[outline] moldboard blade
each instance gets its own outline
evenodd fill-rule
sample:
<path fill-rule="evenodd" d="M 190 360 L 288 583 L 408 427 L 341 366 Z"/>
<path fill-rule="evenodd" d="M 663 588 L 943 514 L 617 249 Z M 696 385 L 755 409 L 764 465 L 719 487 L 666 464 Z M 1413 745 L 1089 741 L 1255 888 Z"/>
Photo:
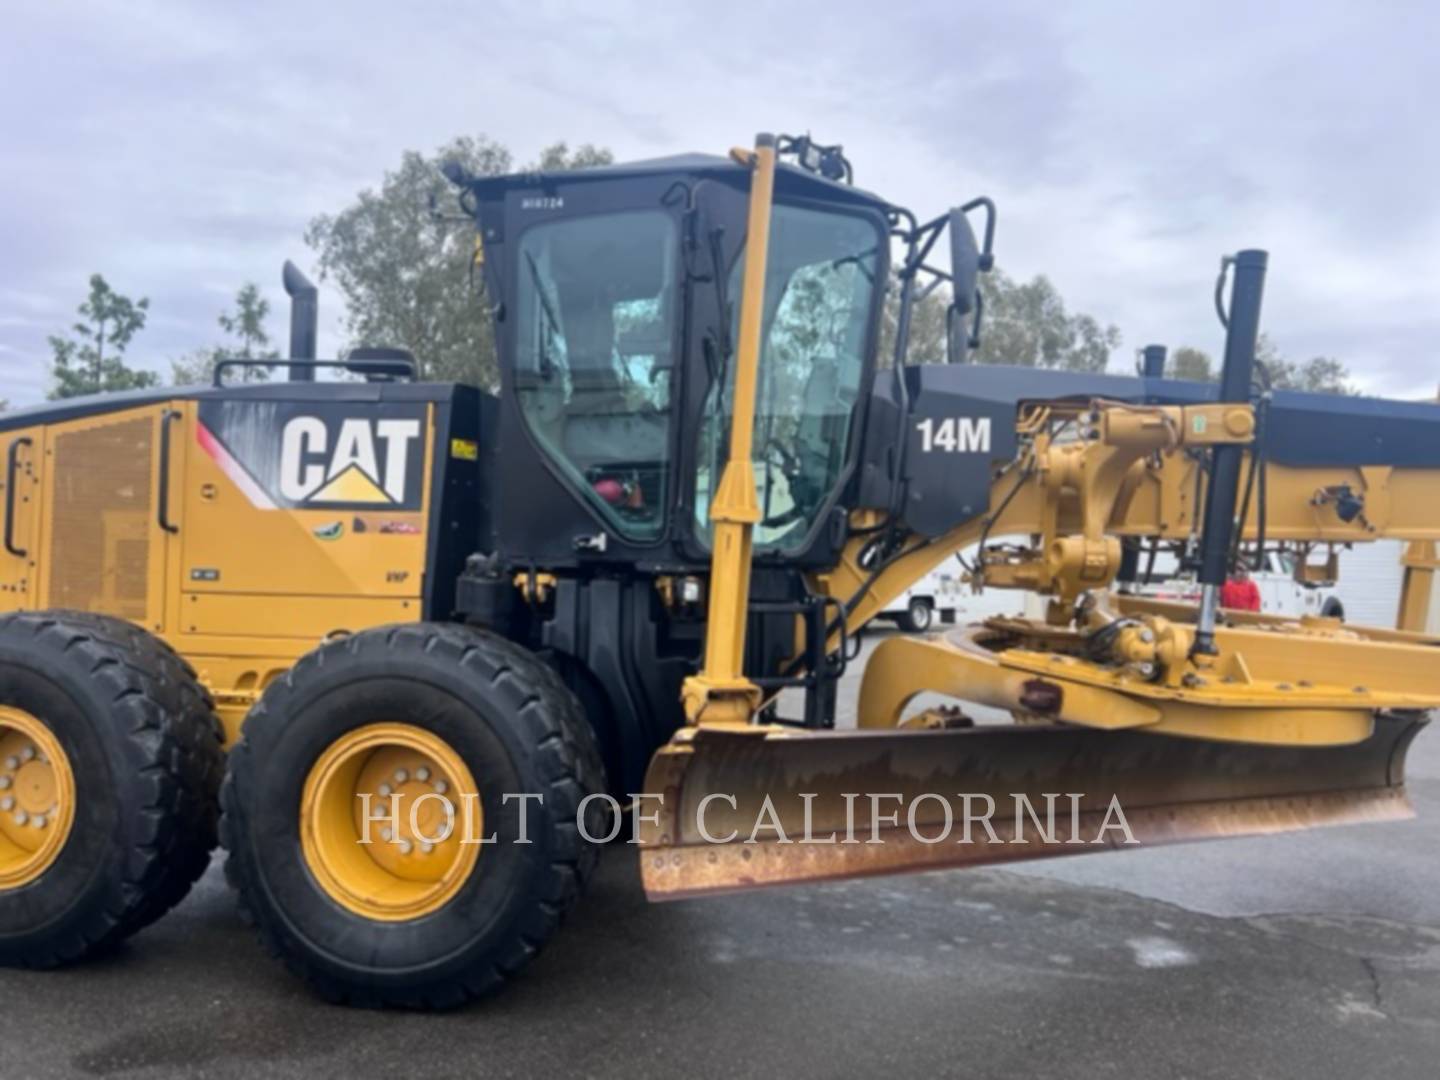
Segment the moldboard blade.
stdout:
<path fill-rule="evenodd" d="M 995 726 L 946 731 L 824 732 L 685 729 L 650 762 L 640 835 L 643 884 L 651 900 L 663 900 L 792 883 L 998 863 L 1145 845 L 1290 831 L 1323 825 L 1403 819 L 1414 815 L 1403 786 L 1405 750 L 1425 720 L 1417 715 L 1379 714 L 1371 737 L 1358 744 L 1314 748 L 1216 742 L 1130 731 L 1036 726 Z M 983 827 L 987 799 L 995 808 Z"/>

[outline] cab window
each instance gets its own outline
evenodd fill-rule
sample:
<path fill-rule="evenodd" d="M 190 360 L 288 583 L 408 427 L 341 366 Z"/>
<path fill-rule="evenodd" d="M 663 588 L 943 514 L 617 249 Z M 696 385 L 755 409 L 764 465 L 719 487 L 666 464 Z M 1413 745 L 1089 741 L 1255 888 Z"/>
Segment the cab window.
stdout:
<path fill-rule="evenodd" d="M 674 221 L 659 211 L 630 211 L 555 221 L 529 228 L 520 241 L 516 313 L 518 323 L 514 385 L 524 420 L 537 441 L 588 502 L 618 533 L 639 540 L 656 539 L 664 528 L 670 438 L 669 421 L 677 312 Z"/>
<path fill-rule="evenodd" d="M 852 423 L 864 371 L 881 235 L 876 225 L 867 218 L 779 204 L 773 208 L 766 282 L 753 457 L 761 519 L 753 532 L 756 549 L 790 551 L 801 548 L 841 478 L 849 452 Z M 695 508 L 697 532 L 708 541 L 711 531 L 708 506 L 728 453 L 728 433 L 733 404 L 734 363 L 731 357 L 723 384 L 712 385 L 700 438 Z M 738 312 L 744 269 L 743 255 L 731 272 L 728 291 L 734 308 L 730 341 L 738 338 Z"/>

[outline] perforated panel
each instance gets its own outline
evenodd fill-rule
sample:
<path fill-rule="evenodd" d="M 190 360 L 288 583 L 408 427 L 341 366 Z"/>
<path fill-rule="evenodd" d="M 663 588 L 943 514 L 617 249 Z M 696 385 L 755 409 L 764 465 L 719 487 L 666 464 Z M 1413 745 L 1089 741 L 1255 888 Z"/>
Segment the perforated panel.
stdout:
<path fill-rule="evenodd" d="M 151 446 L 155 424 L 151 415 L 57 435 L 54 441 L 53 519 L 49 554 L 50 579 L 49 602 L 52 606 L 114 614 L 138 621 L 147 621 L 153 487 Z"/>

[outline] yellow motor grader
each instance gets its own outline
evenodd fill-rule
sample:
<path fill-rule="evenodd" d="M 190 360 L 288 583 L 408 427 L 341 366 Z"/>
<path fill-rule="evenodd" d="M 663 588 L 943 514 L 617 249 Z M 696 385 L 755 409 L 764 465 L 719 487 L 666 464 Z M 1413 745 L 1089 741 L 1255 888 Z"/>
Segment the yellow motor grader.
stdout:
<path fill-rule="evenodd" d="M 856 187 L 841 149 L 802 138 L 759 136 L 753 148 L 568 172 L 480 178 L 445 168 L 476 228 L 475 265 L 502 359 L 500 391 L 419 382 L 401 350 L 355 350 L 344 381 L 315 382 L 314 290 L 293 267 L 290 380 L 228 384 L 223 363 L 213 385 L 74 399 L 0 417 L 3 499 L 0 616 L 0 960 L 39 967 L 69 962 L 132 934 L 178 903 L 223 841 L 229 877 L 266 944 L 327 997 L 362 1004 L 449 1007 L 501 986 L 550 939 L 629 810 L 646 891 L 655 898 L 1406 816 L 1404 750 L 1440 697 L 1437 640 L 1424 634 L 1440 527 L 1440 412 L 1432 405 L 1270 390 L 1255 356 L 1266 254 L 1247 250 L 1226 261 L 1215 295 L 1227 337 L 1220 385 L 1165 379 L 1157 362 L 1131 377 L 967 364 L 984 324 L 977 278 L 991 268 L 996 207 L 982 198 L 928 221 Z M 1218 592 L 1235 562 L 1287 547 L 1302 573 L 1337 547 L 1384 537 L 1412 540 L 1399 630 L 1223 610 Z M 972 552 L 966 570 L 977 587 L 1027 590 L 1045 599 L 1044 615 L 886 640 L 868 657 L 854 730 L 835 730 L 837 686 L 867 622 L 942 561 Z M 1150 600 L 1129 590 L 1162 546 L 1194 562 L 1204 593 L 1197 607 Z M 949 289 L 949 365 L 907 364 L 913 304 L 932 288 Z M 880 326 L 891 289 L 898 312 L 893 349 L 881 363 Z M 973 723 L 963 703 L 977 703 L 1014 721 Z"/>

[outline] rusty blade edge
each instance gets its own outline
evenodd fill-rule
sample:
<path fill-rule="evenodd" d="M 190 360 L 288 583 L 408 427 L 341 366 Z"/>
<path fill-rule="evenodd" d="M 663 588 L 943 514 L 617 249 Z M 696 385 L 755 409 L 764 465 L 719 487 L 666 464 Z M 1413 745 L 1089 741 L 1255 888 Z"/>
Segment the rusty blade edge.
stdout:
<path fill-rule="evenodd" d="M 656 902 L 731 893 L 776 886 L 958 868 L 1129 849 L 1112 830 L 1103 845 L 1046 842 L 1028 822 L 1023 844 L 1015 839 L 1013 822 L 995 821 L 998 843 L 987 840 L 982 830 L 973 843 L 962 844 L 953 839 L 931 845 L 918 841 L 904 827 L 880 829 L 881 843 L 833 844 L 782 843 L 774 839 L 745 843 L 682 846 L 642 845 L 639 852 L 643 883 L 648 899 Z M 1404 820 L 1416 816 L 1403 786 L 1281 797 L 1272 796 L 1150 807 L 1125 813 L 1138 848 L 1232 837 L 1275 834 L 1323 826 Z M 1094 835 L 1103 821 L 1103 813 L 1087 812 L 1081 815 L 1081 835 Z"/>

